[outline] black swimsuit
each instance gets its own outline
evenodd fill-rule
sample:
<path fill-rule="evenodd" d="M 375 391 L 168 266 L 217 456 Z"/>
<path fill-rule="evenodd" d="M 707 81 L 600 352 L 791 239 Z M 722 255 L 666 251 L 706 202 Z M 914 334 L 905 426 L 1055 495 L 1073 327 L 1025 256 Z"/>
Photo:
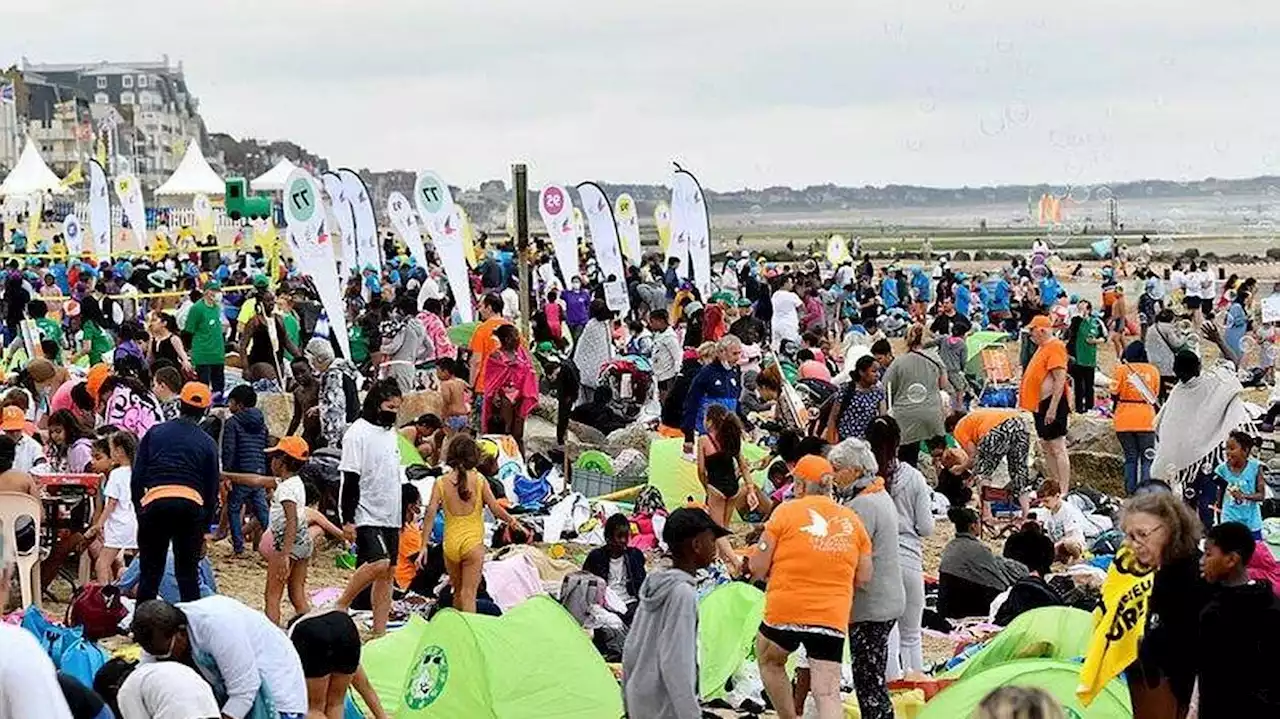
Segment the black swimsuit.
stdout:
<path fill-rule="evenodd" d="M 728 498 L 734 497 L 739 489 L 739 479 L 737 475 L 737 458 L 721 451 L 706 454 L 704 458 L 707 483 Z"/>

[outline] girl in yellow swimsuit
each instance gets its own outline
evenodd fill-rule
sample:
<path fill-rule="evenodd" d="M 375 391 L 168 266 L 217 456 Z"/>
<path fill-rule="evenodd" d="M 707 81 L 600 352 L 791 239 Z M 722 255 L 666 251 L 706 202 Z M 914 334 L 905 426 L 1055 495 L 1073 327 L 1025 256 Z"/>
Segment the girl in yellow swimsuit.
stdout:
<path fill-rule="evenodd" d="M 422 547 L 428 547 L 437 511 L 442 509 L 444 513 L 443 552 L 450 583 L 454 590 L 454 609 L 475 614 L 477 592 L 481 578 L 485 551 L 483 510 L 486 505 L 495 517 L 513 526 L 519 525 L 495 499 L 487 482 L 475 469 L 481 457 L 475 440 L 467 434 L 458 434 L 448 444 L 446 462 L 451 471 L 438 479 L 433 488 L 422 529 Z M 419 565 L 424 564 L 428 553 L 424 550 L 420 554 Z"/>

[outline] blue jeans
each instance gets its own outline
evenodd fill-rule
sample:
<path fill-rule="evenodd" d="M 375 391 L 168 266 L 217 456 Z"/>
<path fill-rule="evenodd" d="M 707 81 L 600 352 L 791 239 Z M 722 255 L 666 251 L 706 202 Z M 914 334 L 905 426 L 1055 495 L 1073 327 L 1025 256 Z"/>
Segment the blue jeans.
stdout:
<path fill-rule="evenodd" d="M 269 513 L 265 490 L 261 488 L 256 488 L 233 484 L 230 490 L 228 498 L 228 521 L 234 552 L 241 553 L 244 549 L 243 524 L 241 518 L 241 511 L 246 505 L 259 522 L 264 530 L 269 529 Z"/>
<path fill-rule="evenodd" d="M 1124 472 L 1126 493 L 1131 496 L 1138 486 L 1150 480 L 1150 473 L 1153 457 L 1147 454 L 1154 451 L 1156 436 L 1154 432 L 1131 432 L 1124 431 L 1116 433 L 1124 454 Z"/>

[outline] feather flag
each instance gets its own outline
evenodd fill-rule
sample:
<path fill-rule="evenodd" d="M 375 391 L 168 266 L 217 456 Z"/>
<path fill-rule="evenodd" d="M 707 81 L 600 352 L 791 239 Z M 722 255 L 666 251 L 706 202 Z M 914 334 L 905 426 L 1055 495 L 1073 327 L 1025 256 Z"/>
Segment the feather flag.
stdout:
<path fill-rule="evenodd" d="M 661 201 L 655 206 L 654 213 L 654 219 L 659 241 L 659 248 L 665 255 L 670 244 L 671 234 L 671 219 L 670 208 L 667 202 Z"/>
<path fill-rule="evenodd" d="M 704 297 L 708 296 L 711 285 L 710 254 L 710 234 L 709 215 L 703 191 L 695 177 L 686 170 L 678 169 L 673 177 L 672 204 L 672 247 L 676 247 L 675 254 L 669 248 L 669 256 L 681 256 L 686 252 L 689 258 L 695 283 Z"/>
<path fill-rule="evenodd" d="M 622 252 L 633 265 L 639 265 L 642 256 L 640 227 L 637 209 L 633 198 L 628 193 L 623 193 L 616 198 L 614 206 L 614 214 Z"/>
<path fill-rule="evenodd" d="M 92 253 L 100 260 L 108 259 L 111 254 L 111 239 L 112 231 L 111 224 L 110 201 L 107 187 L 108 183 L 102 164 L 92 159 L 89 164 L 90 185 L 89 198 L 89 223 L 93 240 Z"/>
<path fill-rule="evenodd" d="M 564 286 L 567 287 L 573 278 L 582 275 L 579 262 L 577 229 L 574 222 L 574 208 L 567 192 L 562 186 L 549 185 L 540 192 L 538 204 L 541 216 L 551 240 L 557 263 L 560 269 Z"/>
<path fill-rule="evenodd" d="M 578 185 L 579 196 L 582 202 L 584 217 L 589 226 L 593 249 L 600 268 L 606 278 L 606 296 L 610 309 L 622 313 L 628 312 L 630 306 L 627 290 L 625 270 L 620 249 L 617 228 L 610 203 L 602 188 L 594 182 L 586 182 Z"/>

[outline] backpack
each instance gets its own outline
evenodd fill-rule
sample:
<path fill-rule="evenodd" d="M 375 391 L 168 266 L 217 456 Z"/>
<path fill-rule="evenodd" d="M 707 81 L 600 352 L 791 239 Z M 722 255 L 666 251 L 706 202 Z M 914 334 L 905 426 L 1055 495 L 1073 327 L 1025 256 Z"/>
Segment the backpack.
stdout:
<path fill-rule="evenodd" d="M 82 628 L 83 634 L 89 641 L 117 635 L 120 621 L 129 613 L 120 598 L 120 590 L 112 584 L 104 586 L 94 583 L 88 583 L 79 589 L 73 597 L 67 609 L 66 625 Z"/>
<path fill-rule="evenodd" d="M 345 400 L 346 418 L 347 423 L 353 422 L 358 418 L 361 408 L 356 378 L 351 373 L 343 373 L 342 378 L 342 388 Z"/>
<path fill-rule="evenodd" d="M 22 627 L 33 634 L 53 663 L 56 669 L 74 678 L 86 686 L 92 686 L 97 672 L 106 664 L 106 657 L 102 650 L 84 636 L 81 628 L 66 628 L 53 623 L 38 609 L 31 607 L 23 615 Z"/>
<path fill-rule="evenodd" d="M 608 586 L 606 580 L 586 571 L 578 571 L 565 576 L 561 585 L 559 601 L 562 605 L 582 625 L 589 614 L 589 607 L 593 605 L 604 606 L 605 602 L 605 592 Z"/>
<path fill-rule="evenodd" d="M 836 411 L 835 417 L 836 421 L 847 411 L 854 395 L 854 384 L 852 380 L 832 391 L 820 405 L 810 426 L 810 433 L 820 437 L 832 418 L 831 411 Z"/>

